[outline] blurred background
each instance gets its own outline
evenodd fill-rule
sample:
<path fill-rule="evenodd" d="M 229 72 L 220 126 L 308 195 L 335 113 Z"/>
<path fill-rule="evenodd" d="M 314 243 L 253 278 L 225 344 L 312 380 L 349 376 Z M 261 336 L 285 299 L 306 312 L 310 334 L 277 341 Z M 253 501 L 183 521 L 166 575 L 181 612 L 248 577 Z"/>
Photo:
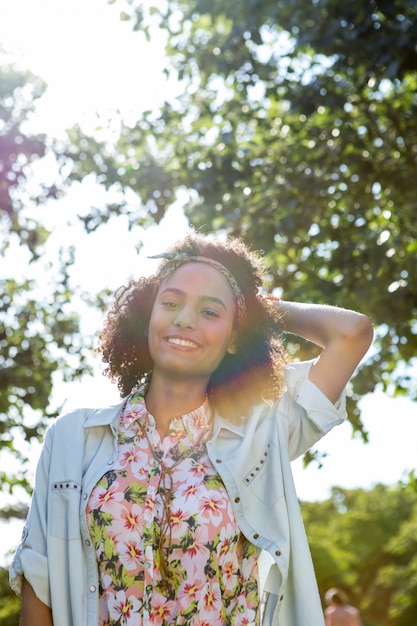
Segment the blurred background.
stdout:
<path fill-rule="evenodd" d="M 191 227 L 217 237 L 238 236 L 266 255 L 271 270 L 266 288 L 290 300 L 325 302 L 360 310 L 373 318 L 377 338 L 348 389 L 349 422 L 331 433 L 293 468 L 322 597 L 328 587 L 341 587 L 361 612 L 365 626 L 417 626 L 417 454 L 417 282 L 415 276 L 417 260 L 417 7 L 414 0 L 202 0 L 88 0 L 57 1 L 1 0 L 0 15 L 0 624 L 18 626 L 19 601 L 8 588 L 7 568 L 21 533 L 43 434 L 50 419 L 75 406 L 103 405 L 118 400 L 118 392 L 101 374 L 101 363 L 92 351 L 114 290 L 134 277 L 153 272 L 155 263 L 146 257 L 163 251 Z M 287 346 L 294 358 L 312 357 L 311 345 L 291 342 Z"/>

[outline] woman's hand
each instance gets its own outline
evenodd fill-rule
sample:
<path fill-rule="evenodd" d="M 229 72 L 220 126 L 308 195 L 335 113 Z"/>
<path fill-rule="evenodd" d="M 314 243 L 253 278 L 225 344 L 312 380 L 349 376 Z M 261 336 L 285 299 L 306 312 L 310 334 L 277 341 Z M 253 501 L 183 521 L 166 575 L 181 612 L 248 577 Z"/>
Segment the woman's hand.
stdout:
<path fill-rule="evenodd" d="M 351 376 L 372 343 L 373 335 L 373 327 L 368 317 L 358 312 L 332 306 L 278 301 L 276 305 L 282 314 L 282 323 L 284 332 L 289 332 L 305 338 L 321 347 L 322 351 L 310 371 L 309 378 L 332 402 L 336 402 Z"/>

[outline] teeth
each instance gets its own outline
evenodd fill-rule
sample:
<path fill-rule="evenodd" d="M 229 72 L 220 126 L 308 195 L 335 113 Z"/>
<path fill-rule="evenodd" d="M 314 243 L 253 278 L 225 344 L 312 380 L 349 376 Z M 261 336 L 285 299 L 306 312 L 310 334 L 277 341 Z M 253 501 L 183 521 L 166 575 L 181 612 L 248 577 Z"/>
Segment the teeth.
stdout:
<path fill-rule="evenodd" d="M 177 338 L 170 338 L 169 337 L 168 342 L 169 343 L 185 347 L 196 348 L 197 346 L 196 344 L 190 341 L 185 340 Z"/>

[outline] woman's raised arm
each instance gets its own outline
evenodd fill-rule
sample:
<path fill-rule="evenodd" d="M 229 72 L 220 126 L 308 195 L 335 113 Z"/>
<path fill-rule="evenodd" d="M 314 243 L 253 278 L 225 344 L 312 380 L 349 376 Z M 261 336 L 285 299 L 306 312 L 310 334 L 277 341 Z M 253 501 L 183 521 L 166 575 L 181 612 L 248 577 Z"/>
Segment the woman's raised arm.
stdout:
<path fill-rule="evenodd" d="M 276 303 L 282 314 L 282 320 L 283 330 L 300 336 L 320 346 L 322 350 L 316 362 L 311 368 L 309 377 L 332 402 L 336 402 L 349 379 L 372 343 L 373 335 L 373 329 L 371 321 L 366 315 L 350 310 L 328 305 L 323 305 L 291 302 L 282 300 Z"/>

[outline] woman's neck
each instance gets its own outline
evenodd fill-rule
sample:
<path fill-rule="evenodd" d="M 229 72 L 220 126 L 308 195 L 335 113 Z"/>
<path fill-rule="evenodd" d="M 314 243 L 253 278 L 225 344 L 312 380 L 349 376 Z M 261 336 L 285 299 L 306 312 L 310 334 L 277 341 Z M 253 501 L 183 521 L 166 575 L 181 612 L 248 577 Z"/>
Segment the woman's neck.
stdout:
<path fill-rule="evenodd" d="M 199 407 L 206 400 L 207 385 L 206 381 L 193 381 L 189 379 L 183 381 L 179 380 L 167 380 L 156 375 L 153 375 L 146 393 L 145 400 L 147 409 L 154 418 L 156 423 L 157 429 L 160 434 L 165 435 L 169 429 L 170 423 L 173 418 L 186 414 Z"/>

